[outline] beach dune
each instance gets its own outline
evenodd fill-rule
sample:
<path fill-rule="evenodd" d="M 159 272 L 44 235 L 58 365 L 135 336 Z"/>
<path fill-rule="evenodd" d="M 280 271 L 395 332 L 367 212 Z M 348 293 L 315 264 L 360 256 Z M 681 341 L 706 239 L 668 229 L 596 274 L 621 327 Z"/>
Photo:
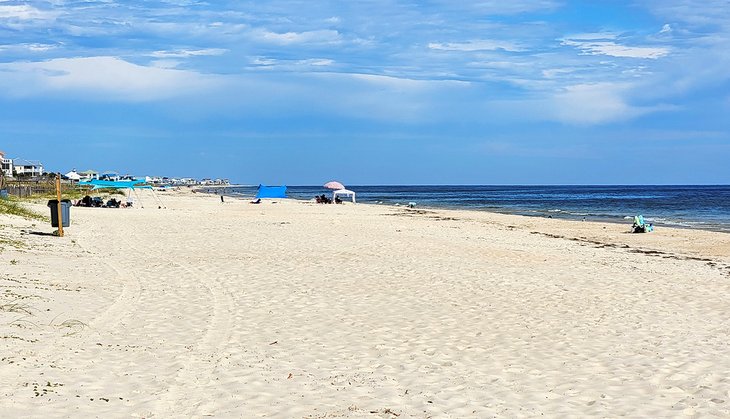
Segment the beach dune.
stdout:
<path fill-rule="evenodd" d="M 168 209 L 118 209 L 72 208 L 72 223 L 63 239 L 34 233 L 50 233 L 50 226 L 9 217 L 1 218 L 0 287 L 0 408 L 4 417 L 417 417 L 615 417 L 730 416 L 730 234 L 663 228 L 653 234 L 627 235 L 628 226 L 501 215 L 475 211 L 419 210 L 373 205 L 325 205 L 285 200 L 256 205 L 199 194 L 172 192 L 162 195 Z"/>

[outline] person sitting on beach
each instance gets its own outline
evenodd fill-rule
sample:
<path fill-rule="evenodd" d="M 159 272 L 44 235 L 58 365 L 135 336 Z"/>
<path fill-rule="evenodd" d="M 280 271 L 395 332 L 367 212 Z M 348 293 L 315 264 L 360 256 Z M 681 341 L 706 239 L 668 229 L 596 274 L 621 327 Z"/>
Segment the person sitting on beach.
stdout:
<path fill-rule="evenodd" d="M 338 197 L 340 196 L 336 196 L 334 202 L 337 204 L 341 204 L 344 202 Z"/>
<path fill-rule="evenodd" d="M 315 196 L 316 203 L 320 204 L 321 202 L 322 204 L 322 200 L 320 196 Z"/>

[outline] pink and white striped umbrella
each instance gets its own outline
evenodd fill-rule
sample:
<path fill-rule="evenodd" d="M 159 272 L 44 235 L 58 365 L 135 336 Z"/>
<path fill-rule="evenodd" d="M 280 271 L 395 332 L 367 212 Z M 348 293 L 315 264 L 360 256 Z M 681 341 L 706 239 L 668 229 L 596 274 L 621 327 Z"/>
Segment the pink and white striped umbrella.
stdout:
<path fill-rule="evenodd" d="M 345 189 L 344 185 L 342 183 L 335 181 L 331 181 L 324 184 L 324 186 L 325 188 L 333 190 L 338 190 Z"/>

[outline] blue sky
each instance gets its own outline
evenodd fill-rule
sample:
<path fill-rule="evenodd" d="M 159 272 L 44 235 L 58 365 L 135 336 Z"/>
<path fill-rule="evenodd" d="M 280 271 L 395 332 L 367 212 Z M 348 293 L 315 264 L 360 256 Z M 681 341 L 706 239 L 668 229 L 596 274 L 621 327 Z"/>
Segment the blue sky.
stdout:
<path fill-rule="evenodd" d="M 12 157 L 42 160 L 49 170 L 112 170 L 139 175 L 227 177 L 239 183 L 319 184 L 334 178 L 350 184 L 613 184 L 730 183 L 730 2 L 706 0 L 566 1 L 554 0 L 470 1 L 218 1 L 170 0 L 148 1 L 85 0 L 16 1 L 0 0 L 0 148 Z"/>

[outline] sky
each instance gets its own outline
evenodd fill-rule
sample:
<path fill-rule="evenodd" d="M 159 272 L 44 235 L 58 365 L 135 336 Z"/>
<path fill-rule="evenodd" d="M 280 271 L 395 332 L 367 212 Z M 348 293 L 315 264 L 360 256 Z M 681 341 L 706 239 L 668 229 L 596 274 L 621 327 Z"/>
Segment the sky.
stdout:
<path fill-rule="evenodd" d="M 730 0 L 657 0 L 597 1 L 545 0 L 310 1 L 80 0 L 19 1 L 0 0 L 0 147 L 9 157 L 41 160 L 50 171 L 93 170 L 155 176 L 227 178 L 241 184 L 317 185 L 336 178 L 348 185 L 405 184 L 730 184 Z"/>

